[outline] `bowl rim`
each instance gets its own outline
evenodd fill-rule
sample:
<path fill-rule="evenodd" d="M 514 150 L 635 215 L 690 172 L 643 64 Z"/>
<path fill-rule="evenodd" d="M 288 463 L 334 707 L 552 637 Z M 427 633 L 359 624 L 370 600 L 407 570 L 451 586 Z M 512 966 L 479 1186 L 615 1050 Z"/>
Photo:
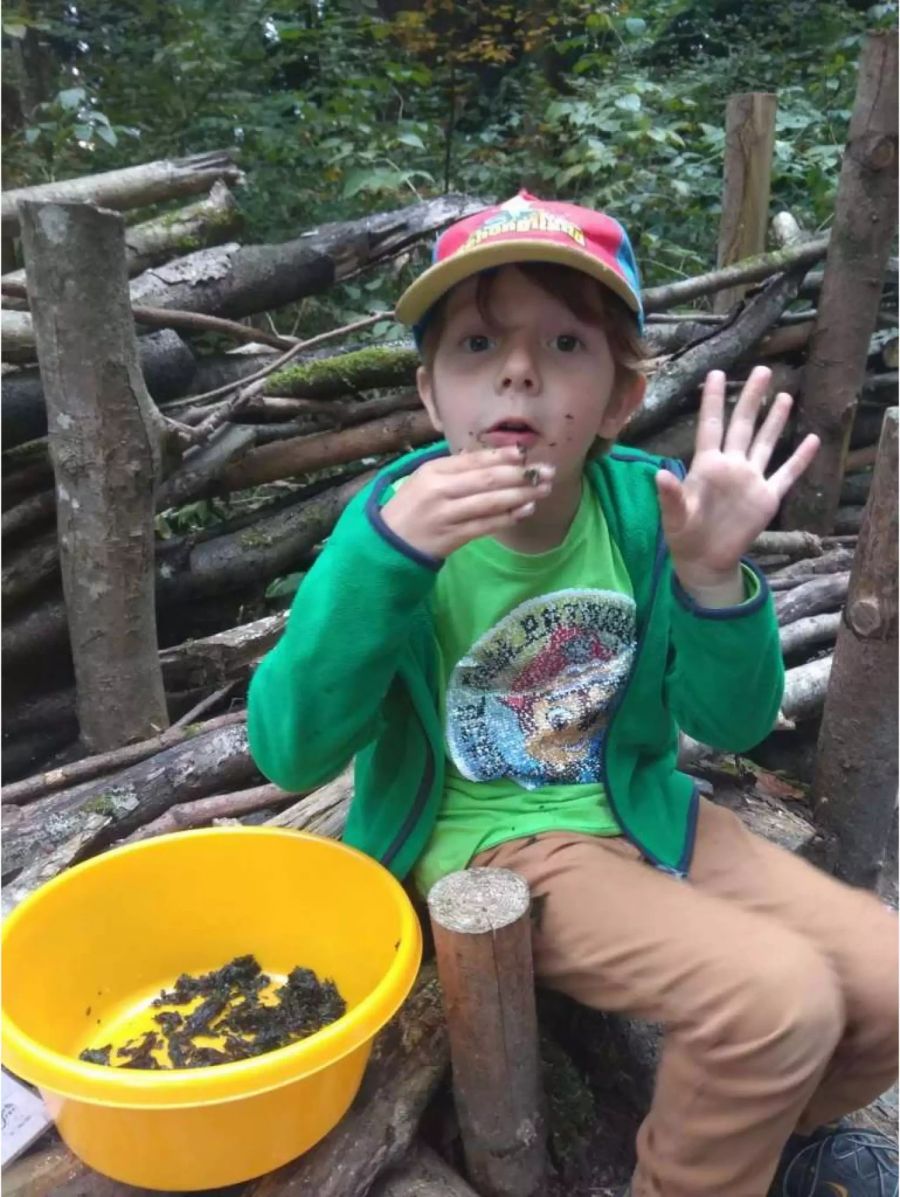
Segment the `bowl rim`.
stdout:
<path fill-rule="evenodd" d="M 242 826 L 179 831 L 111 849 L 64 871 L 26 897 L 3 921 L 2 947 L 34 905 L 85 872 L 102 866 L 113 856 L 153 851 L 165 843 L 189 837 L 215 839 L 240 836 L 301 839 L 353 857 L 393 894 L 400 918 L 398 948 L 388 969 L 369 994 L 351 1010 L 321 1030 L 296 1043 L 244 1060 L 220 1065 L 160 1072 L 111 1068 L 88 1063 L 43 1046 L 31 1037 L 0 1006 L 0 1035 L 4 1068 L 54 1095 L 86 1103 L 135 1109 L 174 1109 L 246 1099 L 316 1074 L 369 1042 L 401 1006 L 414 983 L 422 957 L 422 934 L 418 916 L 400 882 L 378 861 L 355 848 L 325 836 L 287 828 Z"/>

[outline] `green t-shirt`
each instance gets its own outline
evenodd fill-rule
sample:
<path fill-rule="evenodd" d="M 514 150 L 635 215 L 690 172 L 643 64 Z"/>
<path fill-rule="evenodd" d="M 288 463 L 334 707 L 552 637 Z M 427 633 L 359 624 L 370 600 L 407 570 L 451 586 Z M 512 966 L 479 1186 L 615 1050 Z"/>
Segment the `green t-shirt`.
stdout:
<path fill-rule="evenodd" d="M 474 854 L 507 840 L 550 830 L 569 830 L 600 835 L 621 834 L 599 778 L 600 751 L 610 704 L 627 677 L 636 648 L 636 611 L 630 578 L 608 528 L 596 494 L 585 479 L 578 511 L 562 544 L 546 553 L 526 554 L 513 551 L 488 536 L 472 542 L 450 555 L 439 574 L 432 600 L 442 673 L 442 715 L 445 732 L 446 778 L 442 806 L 432 835 L 414 870 L 415 883 L 424 894 L 445 874 L 465 867 Z"/>

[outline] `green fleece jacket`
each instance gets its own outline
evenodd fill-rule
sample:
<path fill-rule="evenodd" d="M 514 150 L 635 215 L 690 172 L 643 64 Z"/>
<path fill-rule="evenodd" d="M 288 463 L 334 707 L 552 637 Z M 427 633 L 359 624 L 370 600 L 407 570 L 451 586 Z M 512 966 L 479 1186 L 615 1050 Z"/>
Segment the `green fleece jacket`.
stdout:
<path fill-rule="evenodd" d="M 249 690 L 247 735 L 258 768 L 275 783 L 289 790 L 310 789 L 331 780 L 355 755 L 355 790 L 343 839 L 380 861 L 401 879 L 409 872 L 429 839 L 443 795 L 445 758 L 439 710 L 437 650 L 429 598 L 442 562 L 421 552 L 391 532 L 380 514 L 395 480 L 449 449 L 445 442 L 407 455 L 382 472 L 349 503 L 321 554 L 298 589 L 282 639 L 259 664 Z M 679 729 L 719 750 L 744 751 L 759 742 L 772 728 L 783 692 L 783 667 L 774 608 L 765 579 L 748 561 L 743 565 L 758 581 L 749 600 L 728 609 L 701 609 L 678 584 L 662 533 L 654 477 L 662 464 L 683 477 L 683 465 L 629 448 L 616 447 L 585 467 L 632 580 L 637 611 L 638 643 L 631 672 L 611 711 L 602 752 L 600 777 L 623 832 L 659 868 L 685 876 L 690 864 L 698 801 L 694 779 L 675 769 Z"/>

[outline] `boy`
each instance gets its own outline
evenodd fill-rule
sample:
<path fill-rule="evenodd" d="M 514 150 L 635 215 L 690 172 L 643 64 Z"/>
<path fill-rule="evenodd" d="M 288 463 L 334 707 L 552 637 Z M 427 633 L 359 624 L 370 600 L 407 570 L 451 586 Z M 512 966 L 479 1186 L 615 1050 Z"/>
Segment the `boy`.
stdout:
<path fill-rule="evenodd" d="M 418 392 L 445 443 L 406 456 L 386 469 L 350 504 L 299 592 L 282 640 L 259 665 L 250 690 L 248 728 L 254 756 L 265 775 L 289 789 L 307 789 L 328 781 L 355 755 L 355 793 L 344 838 L 426 891 L 443 874 L 467 866 L 511 867 L 527 879 L 541 914 L 533 933 L 535 976 L 586 1004 L 661 1021 L 668 1031 L 652 1108 L 639 1132 L 634 1197 L 764 1197 L 779 1169 L 774 1191 L 787 1197 L 886 1197 L 897 1192 L 896 1156 L 885 1139 L 818 1127 L 868 1102 L 890 1085 L 896 1070 L 897 950 L 894 920 L 873 896 L 850 888 L 749 834 L 733 813 L 698 798 L 693 780 L 675 769 L 678 728 L 722 750 L 748 750 L 769 732 L 779 708 L 784 678 L 776 622 L 765 578 L 742 556 L 817 451 L 811 436 L 767 480 L 764 473 L 792 401 L 780 394 L 758 431 L 755 423 L 770 371 L 754 369 L 725 431 L 723 374 L 706 379 L 692 469 L 612 444 L 645 392 L 639 364 L 642 312 L 637 272 L 626 232 L 607 215 L 522 194 L 450 227 L 437 242 L 434 264 L 401 297 L 397 317 L 413 326 L 422 354 Z"/>

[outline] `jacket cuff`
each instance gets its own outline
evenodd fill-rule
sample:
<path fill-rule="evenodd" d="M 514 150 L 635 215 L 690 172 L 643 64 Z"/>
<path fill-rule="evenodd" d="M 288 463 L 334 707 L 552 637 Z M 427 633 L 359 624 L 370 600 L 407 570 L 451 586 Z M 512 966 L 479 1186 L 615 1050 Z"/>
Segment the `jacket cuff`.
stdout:
<path fill-rule="evenodd" d="M 770 592 L 766 578 L 754 563 L 744 557 L 740 562 L 744 584 L 745 598 L 741 603 L 727 607 L 717 608 L 706 607 L 696 602 L 693 598 L 683 587 L 674 571 L 672 575 L 672 590 L 679 604 L 683 609 L 700 618 L 713 619 L 727 619 L 738 618 L 754 614 L 766 603 Z"/>

